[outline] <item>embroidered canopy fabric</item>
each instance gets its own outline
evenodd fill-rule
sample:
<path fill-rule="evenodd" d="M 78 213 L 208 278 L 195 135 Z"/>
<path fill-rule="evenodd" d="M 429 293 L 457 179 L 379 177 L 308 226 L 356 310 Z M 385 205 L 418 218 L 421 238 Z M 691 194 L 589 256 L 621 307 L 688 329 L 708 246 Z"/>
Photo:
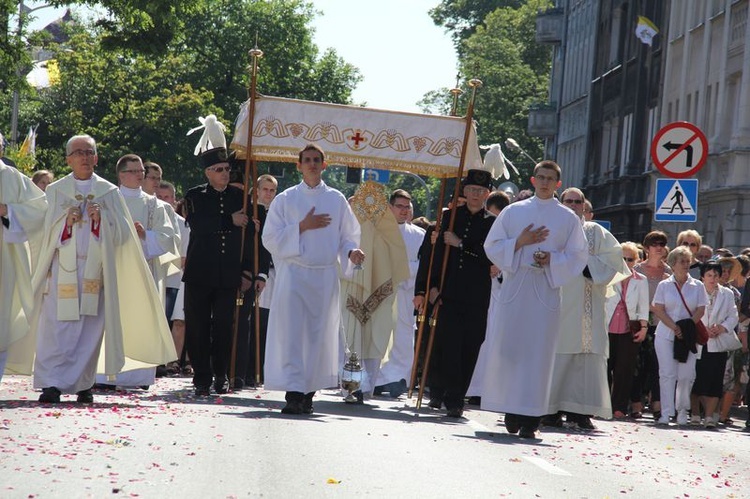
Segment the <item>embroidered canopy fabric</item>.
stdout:
<path fill-rule="evenodd" d="M 327 164 L 404 171 L 443 178 L 457 177 L 466 128 L 466 118 L 401 112 L 263 96 L 255 99 L 252 148 L 252 158 L 259 161 L 298 162 L 298 151 L 308 143 L 314 142 L 325 150 Z M 248 101 L 243 104 L 235 125 L 235 132 L 230 146 L 242 157 L 246 155 L 248 130 Z M 481 168 L 482 164 L 474 126 L 470 130 L 464 169 Z"/>

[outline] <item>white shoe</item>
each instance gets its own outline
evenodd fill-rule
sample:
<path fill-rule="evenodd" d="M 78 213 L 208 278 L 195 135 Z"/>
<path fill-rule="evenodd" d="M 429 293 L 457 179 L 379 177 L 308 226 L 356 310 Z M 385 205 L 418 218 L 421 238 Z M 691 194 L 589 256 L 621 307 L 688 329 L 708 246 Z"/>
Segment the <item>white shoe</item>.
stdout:
<path fill-rule="evenodd" d="M 681 426 L 687 425 L 688 423 L 688 417 L 687 410 L 679 410 L 677 416 L 677 424 Z"/>
<path fill-rule="evenodd" d="M 714 429 L 716 428 L 716 424 L 715 420 L 711 417 L 706 417 L 704 423 L 704 428 L 707 429 Z"/>
<path fill-rule="evenodd" d="M 690 424 L 693 425 L 700 425 L 701 421 L 700 416 L 698 415 L 692 415 L 690 419 Z"/>

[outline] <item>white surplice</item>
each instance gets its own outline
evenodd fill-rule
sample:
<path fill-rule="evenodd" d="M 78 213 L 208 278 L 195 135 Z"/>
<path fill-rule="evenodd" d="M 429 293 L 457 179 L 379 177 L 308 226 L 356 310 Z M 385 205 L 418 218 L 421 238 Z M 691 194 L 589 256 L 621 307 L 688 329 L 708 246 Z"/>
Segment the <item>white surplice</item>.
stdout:
<path fill-rule="evenodd" d="M 502 284 L 497 278 L 492 278 L 491 297 L 488 312 L 487 326 L 484 341 L 481 346 L 470 385 L 466 393 L 466 397 L 481 396 L 484 373 L 488 362 L 487 358 L 492 350 L 493 346 L 498 330 L 500 295 L 500 291 Z"/>
<path fill-rule="evenodd" d="M 8 350 L 12 349 L 23 357 L 32 358 L 35 345 L 28 334 L 33 310 L 33 296 L 31 284 L 31 271 L 39 249 L 40 237 L 47 205 L 45 194 L 27 177 L 14 168 L 6 165 L 0 159 L 0 203 L 7 205 L 7 214 L 0 226 L 0 381 L 3 374 L 8 356 Z"/>
<path fill-rule="evenodd" d="M 172 226 L 172 216 L 176 215 L 169 205 L 146 193 L 140 188 L 130 188 L 120 185 L 120 191 L 133 221 L 141 223 L 146 231 L 145 239 L 140 240 L 142 251 L 153 277 L 157 292 L 163 304 L 165 300 L 166 278 L 171 265 L 179 267 L 179 232 Z M 126 364 L 122 371 L 116 375 L 115 379 L 110 379 L 104 374 L 97 374 L 96 383 L 107 384 L 128 387 L 136 387 L 149 386 L 155 383 L 155 367 L 138 367 Z"/>
<path fill-rule="evenodd" d="M 263 243 L 272 256 L 276 270 L 276 280 L 270 310 L 265 360 L 265 387 L 269 389 L 307 393 L 338 385 L 340 310 L 338 264 L 348 273 L 353 269 L 347 254 L 359 246 L 360 226 L 345 197 L 337 190 L 328 187 L 322 182 L 312 189 L 303 182 L 278 195 L 270 206 L 262 236 Z M 306 231 L 300 235 L 299 224 L 314 206 L 316 214 L 329 214 L 332 222 L 327 227 Z"/>
<path fill-rule="evenodd" d="M 559 334 L 560 288 L 586 267 L 587 245 L 579 219 L 555 199 L 543 200 L 535 197 L 512 204 L 501 212 L 490 231 L 484 245 L 487 256 L 503 273 L 503 284 L 500 289 L 499 306 L 493 321 L 496 325 L 495 338 L 488 352 L 481 385 L 481 409 L 531 416 L 542 416 L 547 412 L 553 361 Z M 546 240 L 538 245 L 526 245 L 515 251 L 516 242 L 523 229 L 530 224 L 535 228 L 546 226 L 550 231 Z M 541 268 L 534 267 L 533 253 L 538 250 L 550 252 L 550 264 Z"/>
<path fill-rule="evenodd" d="M 548 414 L 564 411 L 607 418 L 612 418 L 611 399 L 607 375 L 608 341 L 608 326 L 605 309 L 607 295 L 614 293 L 612 286 L 631 275 L 623 258 L 620 244 L 610 232 L 595 222 L 584 222 L 583 227 L 588 247 L 587 265 L 591 279 L 581 274 L 575 276 L 563 287 L 560 337 L 555 358 Z"/>
<path fill-rule="evenodd" d="M 409 383 L 414 357 L 414 342 L 415 320 L 413 300 L 416 274 L 419 266 L 419 251 L 425 235 L 425 230 L 408 222 L 398 225 L 405 244 L 410 274 L 408 279 L 398 286 L 395 304 L 396 323 L 391 340 L 391 344 L 387 354 L 387 358 L 382 365 L 375 385 L 383 385 L 404 379 Z"/>

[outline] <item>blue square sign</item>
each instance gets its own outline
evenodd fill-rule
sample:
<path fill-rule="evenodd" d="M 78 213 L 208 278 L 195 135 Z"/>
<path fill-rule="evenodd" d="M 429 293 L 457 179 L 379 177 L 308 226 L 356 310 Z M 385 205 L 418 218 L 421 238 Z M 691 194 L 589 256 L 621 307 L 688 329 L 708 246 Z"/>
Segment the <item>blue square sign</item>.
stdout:
<path fill-rule="evenodd" d="M 698 179 L 656 179 L 656 186 L 654 220 L 661 222 L 695 222 L 697 219 L 697 205 L 698 183 Z"/>

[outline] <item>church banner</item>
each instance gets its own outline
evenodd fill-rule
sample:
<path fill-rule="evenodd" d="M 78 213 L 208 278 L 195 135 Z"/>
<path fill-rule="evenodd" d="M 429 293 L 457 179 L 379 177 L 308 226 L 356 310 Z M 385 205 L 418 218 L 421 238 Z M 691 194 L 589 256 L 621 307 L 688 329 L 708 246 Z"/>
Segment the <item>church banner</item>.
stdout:
<path fill-rule="evenodd" d="M 255 99 L 252 147 L 252 158 L 258 161 L 297 162 L 299 151 L 308 143 L 315 143 L 325 150 L 327 164 L 364 168 L 373 168 L 402 171 L 442 178 L 457 177 L 466 130 L 465 118 L 381 110 L 369 108 L 262 96 Z M 246 155 L 248 132 L 248 101 L 243 104 L 235 125 L 235 131 L 231 146 L 242 156 Z M 464 169 L 480 168 L 482 164 L 474 127 L 471 126 Z"/>

